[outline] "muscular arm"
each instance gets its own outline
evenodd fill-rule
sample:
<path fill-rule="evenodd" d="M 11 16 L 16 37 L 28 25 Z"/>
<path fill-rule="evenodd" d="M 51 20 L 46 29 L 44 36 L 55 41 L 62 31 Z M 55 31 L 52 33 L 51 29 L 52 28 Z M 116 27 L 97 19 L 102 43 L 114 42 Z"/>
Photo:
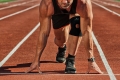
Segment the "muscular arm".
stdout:
<path fill-rule="evenodd" d="M 39 8 L 39 14 L 40 12 L 39 16 L 40 24 L 39 36 L 38 40 L 36 53 L 35 60 L 35 61 L 39 61 L 39 60 L 44 49 L 47 43 L 47 40 L 50 32 L 51 26 L 51 18 L 50 14 L 48 10 L 49 5 L 46 5 L 48 4 L 44 1 L 46 0 L 42 0 L 41 4 Z"/>
<path fill-rule="evenodd" d="M 92 22 L 93 18 L 92 7 L 91 0 L 81 0 L 80 5 L 79 3 L 77 8 L 78 14 L 80 14 L 81 18 L 81 23 L 80 21 L 81 25 L 81 30 L 83 35 L 87 32 L 85 31 L 90 32 L 91 32 L 92 28 Z M 81 6 L 82 6 L 82 7 L 81 8 Z"/>
<path fill-rule="evenodd" d="M 87 17 L 86 17 L 88 20 L 88 26 L 90 26 L 92 30 L 92 24 L 93 16 L 92 7 L 91 0 L 86 0 L 86 4 L 87 12 Z"/>
<path fill-rule="evenodd" d="M 42 0 L 39 8 L 39 15 L 40 25 L 39 36 L 37 45 L 36 54 L 34 60 L 31 65 L 29 69 L 28 67 L 28 71 L 27 69 L 26 73 L 30 72 L 35 69 L 38 69 L 39 73 L 41 73 L 40 69 L 39 65 L 40 67 L 40 65 L 39 61 L 42 53 L 47 43 L 47 40 L 50 32 L 51 26 L 51 15 L 52 11 L 51 13 L 52 9 L 51 11 L 52 7 L 51 8 L 49 3 L 52 3 L 50 1 L 52 0 Z"/>

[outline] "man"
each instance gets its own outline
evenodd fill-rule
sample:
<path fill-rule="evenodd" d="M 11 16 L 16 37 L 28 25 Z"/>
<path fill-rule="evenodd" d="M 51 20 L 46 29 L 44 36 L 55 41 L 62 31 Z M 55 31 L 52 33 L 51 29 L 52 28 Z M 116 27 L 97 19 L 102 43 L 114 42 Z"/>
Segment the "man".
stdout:
<path fill-rule="evenodd" d="M 46 45 L 48 37 L 50 32 L 51 26 L 51 21 L 52 19 L 55 38 L 55 43 L 58 47 L 58 52 L 56 57 L 56 61 L 61 62 L 65 62 L 66 67 L 65 69 L 65 73 L 76 73 L 75 62 L 75 56 L 80 42 L 82 38 L 81 35 L 83 35 L 85 46 L 88 56 L 88 69 L 87 73 L 89 73 L 91 69 L 93 69 L 97 71 L 97 72 L 101 74 L 103 73 L 97 65 L 94 58 L 93 51 L 93 42 L 91 34 L 92 30 L 92 22 L 93 16 L 92 9 L 91 0 L 42 0 L 40 4 L 39 10 L 40 16 L 39 15 L 40 21 L 40 30 L 38 42 L 35 59 L 34 60 L 30 67 L 27 71 L 28 72 L 32 71 L 34 69 L 38 68 L 38 69 L 41 74 L 40 69 L 40 65 L 39 61 L 42 53 Z M 67 45 L 68 52 L 68 56 L 69 57 L 65 58 L 66 45 L 66 42 L 68 42 L 68 47 Z M 69 35 L 69 40 L 68 38 Z"/>

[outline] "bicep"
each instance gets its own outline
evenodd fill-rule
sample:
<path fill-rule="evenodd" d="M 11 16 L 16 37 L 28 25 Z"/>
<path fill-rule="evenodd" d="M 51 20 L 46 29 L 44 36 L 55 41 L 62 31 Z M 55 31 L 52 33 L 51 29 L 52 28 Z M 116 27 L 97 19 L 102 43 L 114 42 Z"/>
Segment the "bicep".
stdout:
<path fill-rule="evenodd" d="M 39 14 L 40 28 L 40 32 L 45 33 L 43 34 L 49 35 L 51 27 L 51 18 L 52 17 L 48 16 L 48 9 L 47 5 L 45 5 L 44 1 L 40 3 L 42 4 L 39 6 Z"/>
<path fill-rule="evenodd" d="M 51 18 L 47 16 L 43 16 L 45 17 L 41 16 L 39 17 L 40 25 L 40 33 L 45 34 L 43 35 L 49 36 L 49 35 L 51 28 Z"/>

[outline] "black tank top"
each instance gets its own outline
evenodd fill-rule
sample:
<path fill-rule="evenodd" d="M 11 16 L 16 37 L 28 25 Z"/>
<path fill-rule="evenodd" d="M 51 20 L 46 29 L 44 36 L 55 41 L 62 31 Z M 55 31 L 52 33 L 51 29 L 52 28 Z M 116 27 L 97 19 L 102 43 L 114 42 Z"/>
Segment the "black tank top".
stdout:
<path fill-rule="evenodd" d="M 58 29 L 64 26 L 69 24 L 70 20 L 69 22 L 69 15 L 71 14 L 75 14 L 76 12 L 77 0 L 73 0 L 73 2 L 71 6 L 71 8 L 69 12 L 65 9 L 60 9 L 60 7 L 58 5 L 57 0 L 52 0 L 54 9 L 54 14 L 52 16 L 53 27 L 54 29 Z"/>

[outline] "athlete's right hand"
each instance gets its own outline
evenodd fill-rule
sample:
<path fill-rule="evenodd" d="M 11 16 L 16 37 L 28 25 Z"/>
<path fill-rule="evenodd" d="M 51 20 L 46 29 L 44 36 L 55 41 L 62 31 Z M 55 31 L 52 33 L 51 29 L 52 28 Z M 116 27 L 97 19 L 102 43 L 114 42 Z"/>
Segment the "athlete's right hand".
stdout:
<path fill-rule="evenodd" d="M 95 61 L 93 62 L 88 62 L 88 69 L 86 73 L 87 74 L 91 73 L 90 72 L 91 69 L 92 71 L 92 69 L 99 73 L 99 74 L 103 74 L 105 73 L 101 71 L 99 67 L 96 63 Z"/>

